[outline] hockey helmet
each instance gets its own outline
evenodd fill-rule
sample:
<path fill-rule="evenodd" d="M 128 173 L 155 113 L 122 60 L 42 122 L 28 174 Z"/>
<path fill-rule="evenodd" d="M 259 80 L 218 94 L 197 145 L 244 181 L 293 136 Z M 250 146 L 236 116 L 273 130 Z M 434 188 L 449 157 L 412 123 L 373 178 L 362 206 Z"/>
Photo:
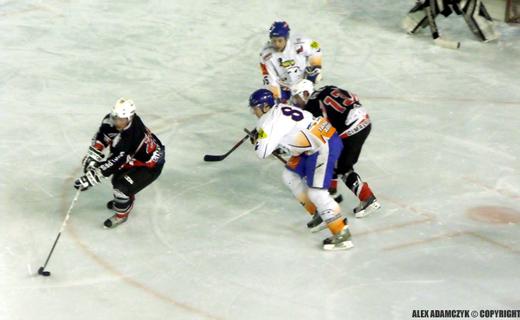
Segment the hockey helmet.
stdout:
<path fill-rule="evenodd" d="M 136 107 L 133 101 L 129 99 L 121 98 L 116 101 L 116 103 L 112 110 L 112 116 L 120 118 L 125 118 L 129 119 L 133 117 L 136 111 Z"/>
<path fill-rule="evenodd" d="M 275 105 L 275 102 L 273 94 L 270 90 L 264 89 L 260 89 L 255 91 L 250 95 L 249 100 L 249 107 L 253 108 L 261 106 L 263 106 L 266 104 L 270 106 L 271 107 Z"/>
<path fill-rule="evenodd" d="M 288 23 L 284 21 L 275 21 L 271 26 L 269 32 L 270 38 L 277 37 L 282 37 L 287 39 L 289 37 L 289 33 L 290 29 Z"/>
<path fill-rule="evenodd" d="M 314 85 L 310 80 L 304 79 L 303 79 L 291 87 L 291 92 L 292 96 L 299 96 L 303 98 L 303 94 L 306 90 L 307 91 L 310 97 L 314 91 Z"/>

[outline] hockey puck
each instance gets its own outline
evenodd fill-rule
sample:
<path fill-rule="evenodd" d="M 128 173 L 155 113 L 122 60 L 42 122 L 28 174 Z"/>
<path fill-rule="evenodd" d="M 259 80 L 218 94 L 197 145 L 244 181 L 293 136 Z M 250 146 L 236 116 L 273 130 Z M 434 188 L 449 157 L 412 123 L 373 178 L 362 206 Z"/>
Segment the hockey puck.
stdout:
<path fill-rule="evenodd" d="M 47 277 L 51 275 L 50 271 L 44 271 L 44 268 L 42 267 L 41 266 L 38 270 L 38 274 L 43 276 Z"/>

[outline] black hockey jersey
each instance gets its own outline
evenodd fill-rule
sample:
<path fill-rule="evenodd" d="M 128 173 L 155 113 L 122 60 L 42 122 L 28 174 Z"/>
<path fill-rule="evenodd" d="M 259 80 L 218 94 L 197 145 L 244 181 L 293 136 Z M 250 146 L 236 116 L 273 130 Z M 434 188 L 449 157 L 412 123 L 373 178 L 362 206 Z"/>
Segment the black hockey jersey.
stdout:
<path fill-rule="evenodd" d="M 305 110 L 311 112 L 315 117 L 322 116 L 326 118 L 336 129 L 341 138 L 346 138 L 355 134 L 367 127 L 370 123 L 370 119 L 366 110 L 361 104 L 358 97 L 354 94 L 335 86 L 325 86 L 314 92 L 305 106 Z"/>
<path fill-rule="evenodd" d="M 129 125 L 121 132 L 117 130 L 110 114 L 107 114 L 104 118 L 98 131 L 93 138 L 92 145 L 95 146 L 103 145 L 103 149 L 109 147 L 110 153 L 108 157 L 105 161 L 101 162 L 99 167 L 103 175 L 107 177 L 123 167 L 143 166 L 152 168 L 165 162 L 165 149 L 161 142 L 144 124 L 139 116 L 135 115 Z"/>

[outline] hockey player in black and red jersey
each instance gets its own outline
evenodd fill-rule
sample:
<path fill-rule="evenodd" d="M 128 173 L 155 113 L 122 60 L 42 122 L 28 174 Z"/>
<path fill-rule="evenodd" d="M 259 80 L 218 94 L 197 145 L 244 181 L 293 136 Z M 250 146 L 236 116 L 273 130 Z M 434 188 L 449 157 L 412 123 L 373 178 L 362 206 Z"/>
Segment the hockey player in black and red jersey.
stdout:
<path fill-rule="evenodd" d="M 105 227 L 112 228 L 126 221 L 130 212 L 133 207 L 136 194 L 157 179 L 161 173 L 165 160 L 165 148 L 157 137 L 143 123 L 141 119 L 136 113 L 136 107 L 132 100 L 121 98 L 116 103 L 111 112 L 104 117 L 98 131 L 94 136 L 90 147 L 82 162 L 84 175 L 75 180 L 74 188 L 84 191 L 99 183 L 105 178 L 112 176 L 113 195 L 114 199 L 107 203 L 107 208 L 115 211 L 114 215 L 104 222 Z M 108 154 L 106 161 L 104 152 Z"/>
<path fill-rule="evenodd" d="M 366 110 L 361 104 L 358 97 L 354 94 L 334 86 L 325 86 L 314 92 L 313 83 L 307 80 L 302 80 L 291 88 L 292 100 L 295 105 L 312 113 L 315 117 L 323 115 L 336 129 L 343 142 L 343 150 L 338 160 L 335 175 L 330 191 L 332 196 L 336 198 L 337 179 L 339 175 L 348 188 L 357 196 L 360 201 L 359 205 L 352 210 L 356 218 L 365 217 L 380 207 L 380 205 L 368 184 L 362 181 L 359 175 L 355 172 L 353 167 L 357 162 L 363 145 L 371 130 L 371 121 Z M 311 225 L 318 224 L 322 221 L 310 221 Z"/>

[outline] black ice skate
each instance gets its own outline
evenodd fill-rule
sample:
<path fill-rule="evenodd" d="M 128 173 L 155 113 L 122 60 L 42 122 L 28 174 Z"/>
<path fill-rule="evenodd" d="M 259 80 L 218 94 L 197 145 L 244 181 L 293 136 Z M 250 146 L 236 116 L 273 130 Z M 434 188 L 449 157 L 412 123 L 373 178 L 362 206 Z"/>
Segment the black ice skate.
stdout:
<path fill-rule="evenodd" d="M 329 251 L 333 251 L 346 250 L 354 247 L 354 246 L 351 240 L 351 234 L 349 230 L 348 226 L 345 226 L 340 233 L 327 238 L 323 240 L 323 249 Z"/>
<path fill-rule="evenodd" d="M 332 192 L 331 193 L 329 189 L 329 193 L 330 195 L 338 204 L 342 202 L 343 200 L 343 198 L 341 194 L 336 191 Z"/>
<path fill-rule="evenodd" d="M 318 213 L 315 213 L 312 217 L 312 219 L 307 223 L 307 227 L 311 232 L 315 233 L 327 228 L 327 227 L 326 223 L 324 223 L 321 217 Z"/>
<path fill-rule="evenodd" d="M 360 203 L 357 207 L 353 209 L 353 212 L 356 218 L 362 218 L 367 216 L 376 210 L 380 208 L 380 203 L 379 203 L 374 195 L 371 195 L 368 199 L 368 200 L 360 202 Z"/>
<path fill-rule="evenodd" d="M 128 213 L 123 213 L 125 214 L 120 213 L 116 213 L 111 217 L 106 220 L 105 219 L 104 225 L 105 227 L 110 228 L 114 228 L 123 223 L 127 221 L 128 217 Z"/>

